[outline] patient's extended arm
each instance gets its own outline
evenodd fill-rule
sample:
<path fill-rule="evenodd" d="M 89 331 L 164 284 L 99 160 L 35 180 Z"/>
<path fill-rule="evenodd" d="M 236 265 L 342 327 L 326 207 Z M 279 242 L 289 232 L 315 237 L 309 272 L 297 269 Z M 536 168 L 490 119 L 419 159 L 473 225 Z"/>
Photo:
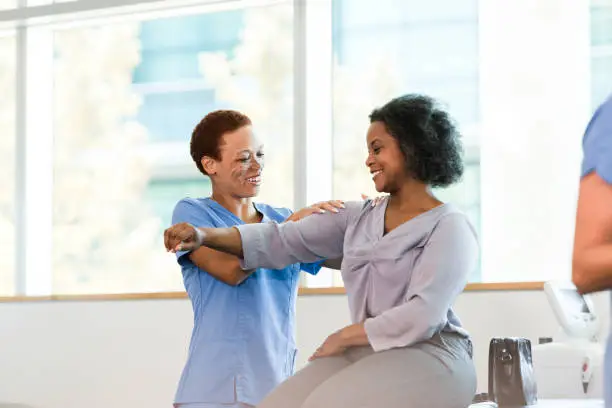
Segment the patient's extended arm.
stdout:
<path fill-rule="evenodd" d="M 196 228 L 187 223 L 177 224 L 167 229 L 164 234 L 166 249 L 170 251 L 189 250 L 204 246 L 231 254 L 242 258 L 242 267 L 246 269 L 262 267 L 279 269 L 293 263 L 302 262 L 312 262 L 323 259 L 334 259 L 341 258 L 343 252 L 344 234 L 350 218 L 359 213 L 363 207 L 363 202 L 350 202 L 336 214 L 326 213 L 308 217 L 298 221 L 280 224 L 270 223 L 245 224 L 230 228 Z"/>

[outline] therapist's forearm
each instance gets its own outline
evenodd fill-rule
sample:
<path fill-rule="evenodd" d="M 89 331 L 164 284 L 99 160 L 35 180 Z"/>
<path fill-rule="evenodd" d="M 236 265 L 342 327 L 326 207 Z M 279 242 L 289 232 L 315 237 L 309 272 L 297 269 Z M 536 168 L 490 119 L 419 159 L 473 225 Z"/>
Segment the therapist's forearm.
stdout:
<path fill-rule="evenodd" d="M 233 227 L 229 228 L 198 228 L 203 234 L 203 245 L 207 247 L 233 255 L 238 257 L 243 258 L 243 249 L 241 236 L 239 230 L 236 228 Z"/>
<path fill-rule="evenodd" d="M 578 250 L 574 253 L 572 277 L 574 283 L 580 292 L 584 294 L 602 291 L 612 289 L 612 244 L 604 244 L 590 248 Z"/>
<path fill-rule="evenodd" d="M 366 346 L 370 344 L 369 340 L 366 333 L 363 323 L 358 323 L 347 326 L 340 331 L 340 336 L 342 340 L 343 346 L 347 347 L 362 346 Z"/>

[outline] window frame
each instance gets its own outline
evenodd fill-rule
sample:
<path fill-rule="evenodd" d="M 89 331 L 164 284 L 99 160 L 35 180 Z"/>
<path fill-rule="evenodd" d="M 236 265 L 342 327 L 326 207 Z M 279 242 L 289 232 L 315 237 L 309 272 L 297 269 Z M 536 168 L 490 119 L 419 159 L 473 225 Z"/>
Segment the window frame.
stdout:
<path fill-rule="evenodd" d="M 0 30 L 14 31 L 16 38 L 16 66 L 15 153 L 16 157 L 14 203 L 15 207 L 14 236 L 16 245 L 14 271 L 14 297 L 46 297 L 60 296 L 53 289 L 52 251 L 53 221 L 53 154 L 45 153 L 53 150 L 53 70 L 36 70 L 41 66 L 53 66 L 53 36 L 36 35 L 52 32 L 51 28 L 59 27 L 63 28 L 102 23 L 159 18 L 281 4 L 289 4 L 293 0 L 229 0 L 225 1 L 205 0 L 86 0 L 57 3 L 48 0 L 48 4 L 28 5 L 28 0 L 18 0 L 15 8 L 0 11 Z M 184 159 L 184 142 L 155 142 L 143 149 L 142 154 L 158 157 L 153 168 L 152 180 L 165 180 L 177 177 L 187 179 L 199 177 L 191 162 Z M 206 89 L 203 82 L 194 81 L 186 83 L 133 85 L 139 93 L 157 92 L 161 89 L 180 90 Z M 31 45 L 32 40 L 36 41 L 36 51 Z M 304 177 L 294 177 L 301 182 Z"/>
<path fill-rule="evenodd" d="M 45 88 L 43 102 L 34 105 L 30 103 L 35 93 L 39 98 L 40 89 L 32 85 L 37 74 L 31 59 L 36 57 L 28 53 L 28 43 L 39 26 L 91 24 L 93 20 L 142 19 L 173 16 L 226 9 L 242 9 L 255 6 L 292 3 L 294 11 L 294 63 L 293 90 L 295 103 L 293 109 L 294 150 L 293 159 L 294 208 L 299 208 L 314 202 L 332 198 L 333 179 L 332 38 L 332 0 L 310 1 L 292 0 L 86 0 L 47 4 L 28 6 L 28 0 L 17 0 L 17 7 L 0 11 L 0 28 L 16 32 L 16 61 L 15 204 L 15 296 L 0 299 L 27 299 L 31 297 L 49 300 L 68 299 L 118 299 L 124 295 L 104 295 L 64 296 L 53 292 L 51 259 L 52 231 L 53 157 L 46 159 L 35 153 L 33 141 L 36 134 L 40 135 L 32 125 L 30 118 L 37 117 L 53 104 L 49 101 L 51 88 Z M 181 155 L 165 155 L 160 152 L 184 150 L 185 146 L 182 142 L 154 143 L 145 154 L 153 152 L 158 159 L 152 179 L 196 177 L 192 163 L 175 158 Z M 331 293 L 344 293 L 337 272 L 317 277 L 302 274 L 302 294 Z M 506 282 L 499 284 L 488 282 L 469 284 L 467 290 L 538 290 L 542 282 Z M 158 84 L 136 85 L 141 93 L 155 92 L 161 89 L 205 89 L 204 84 L 196 82 L 181 84 Z M 33 174 L 47 175 L 41 206 L 41 190 L 33 191 L 30 187 Z M 612 55 L 612 44 L 591 47 L 595 57 L 606 57 Z M 480 148 L 468 148 L 467 161 L 480 163 Z M 41 142 L 46 146 L 52 146 L 53 134 L 50 130 L 43 133 Z M 166 298 L 165 293 L 141 295 L 147 298 Z M 591 0 L 591 6 L 598 4 L 608 6 L 609 2 L 602 0 Z M 43 116 L 48 118 L 48 111 Z"/>

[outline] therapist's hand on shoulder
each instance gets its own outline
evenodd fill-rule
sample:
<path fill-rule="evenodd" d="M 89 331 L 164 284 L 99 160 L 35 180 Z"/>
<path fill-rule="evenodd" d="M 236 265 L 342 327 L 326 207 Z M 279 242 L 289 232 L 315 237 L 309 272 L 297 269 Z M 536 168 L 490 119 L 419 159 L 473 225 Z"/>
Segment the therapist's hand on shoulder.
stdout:
<path fill-rule="evenodd" d="M 320 214 L 328 212 L 337 213 L 341 209 L 345 208 L 343 201 L 339 200 L 331 200 L 329 201 L 319 202 L 307 207 L 301 209 L 295 212 L 286 219 L 285 222 L 292 221 L 297 221 L 307 217 L 314 214 Z"/>
<path fill-rule="evenodd" d="M 164 243 L 167 251 L 172 252 L 183 251 L 187 251 L 196 249 L 202 245 L 204 237 L 204 233 L 188 223 L 179 223 L 170 227 L 164 231 Z"/>

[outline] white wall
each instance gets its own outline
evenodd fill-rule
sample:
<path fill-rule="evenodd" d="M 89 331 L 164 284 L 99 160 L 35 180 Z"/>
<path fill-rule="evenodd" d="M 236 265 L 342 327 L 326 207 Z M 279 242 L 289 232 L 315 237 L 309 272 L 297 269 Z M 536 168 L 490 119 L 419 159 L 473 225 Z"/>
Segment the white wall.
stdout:
<path fill-rule="evenodd" d="M 187 300 L 142 300 L 130 301 L 0 303 L 0 401 L 24 402 L 36 408 L 134 408 L 138 407 L 157 408 L 170 407 L 176 384 L 186 353 L 191 326 L 191 308 Z M 536 342 L 539 336 L 555 336 L 557 328 L 543 292 L 468 292 L 460 296 L 455 308 L 474 338 L 480 390 L 486 390 L 486 371 L 489 339 L 494 336 L 524 336 Z M 300 348 L 300 365 L 328 334 L 349 322 L 345 296 L 303 296 L 298 300 L 298 344 Z M 607 296 L 597 296 L 596 307 L 606 322 L 609 316 Z"/>

